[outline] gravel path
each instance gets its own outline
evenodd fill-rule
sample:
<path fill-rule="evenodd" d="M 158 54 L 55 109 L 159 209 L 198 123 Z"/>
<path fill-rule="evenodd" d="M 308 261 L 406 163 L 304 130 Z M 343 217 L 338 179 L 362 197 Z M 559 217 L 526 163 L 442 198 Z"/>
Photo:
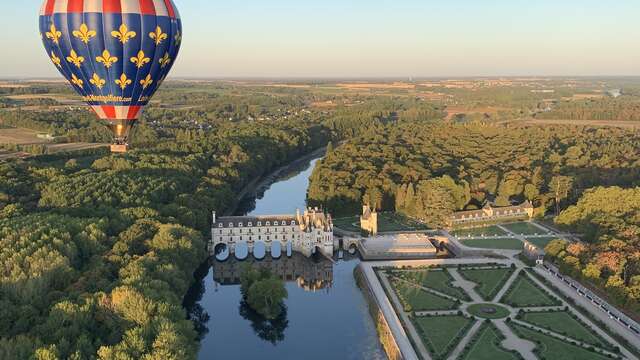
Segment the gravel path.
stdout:
<path fill-rule="evenodd" d="M 537 360 L 537 358 L 532 351 L 535 349 L 535 344 L 530 341 L 522 339 L 515 335 L 512 331 L 506 324 L 503 320 L 493 322 L 500 332 L 504 335 L 506 339 L 501 343 L 502 347 L 508 350 L 514 350 L 521 354 L 522 357 L 526 360 Z"/>

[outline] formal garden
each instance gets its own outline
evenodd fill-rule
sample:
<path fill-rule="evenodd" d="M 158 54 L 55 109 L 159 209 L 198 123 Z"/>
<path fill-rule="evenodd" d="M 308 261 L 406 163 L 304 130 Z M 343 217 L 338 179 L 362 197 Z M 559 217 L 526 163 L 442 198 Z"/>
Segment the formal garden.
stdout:
<path fill-rule="evenodd" d="M 466 246 L 473 248 L 489 249 L 506 250 L 522 250 L 524 247 L 524 243 L 516 238 L 473 238 L 471 239 L 461 239 L 462 243 Z"/>
<path fill-rule="evenodd" d="M 429 228 L 425 225 L 401 214 L 385 212 L 383 213 L 378 213 L 378 233 L 392 232 L 413 231 L 418 231 L 429 230 Z M 334 226 L 342 230 L 357 233 L 361 233 L 360 222 L 360 216 L 351 216 L 349 217 L 344 217 L 334 218 L 333 221 Z"/>
<path fill-rule="evenodd" d="M 466 360 L 517 360 L 522 359 L 522 356 L 516 351 L 506 349 L 500 346 L 505 337 L 496 327 L 491 321 L 484 321 L 479 330 L 475 333 L 470 342 L 464 349 L 459 359 Z"/>
<path fill-rule="evenodd" d="M 378 277 L 382 282 L 390 301 L 403 320 L 403 325 L 417 353 L 425 351 L 431 359 L 516 360 L 526 358 L 551 359 L 592 359 L 623 358 L 619 345 L 593 324 L 542 282 L 514 264 L 464 264 L 414 268 L 386 268 L 377 270 Z"/>
<path fill-rule="evenodd" d="M 477 286 L 473 289 L 486 301 L 491 301 L 498 293 L 511 276 L 514 271 L 514 268 L 501 266 L 494 266 L 496 267 L 478 268 L 467 268 L 459 270 L 459 274 L 468 280 L 475 283 Z"/>
<path fill-rule="evenodd" d="M 501 299 L 501 302 L 515 308 L 547 307 L 558 306 L 562 304 L 560 300 L 554 297 L 531 279 L 522 269 L 516 276 L 516 278 L 512 285 Z"/>
<path fill-rule="evenodd" d="M 543 250 L 551 241 L 562 237 L 559 234 L 540 226 L 533 222 L 524 222 L 519 222 L 505 223 L 466 229 L 459 229 L 451 231 L 450 234 L 467 247 L 481 249 L 504 250 L 523 250 L 525 240 Z"/>
<path fill-rule="evenodd" d="M 510 231 L 515 234 L 522 235 L 541 235 L 549 233 L 549 231 L 541 228 L 537 226 L 530 222 L 518 222 L 514 223 L 510 223 L 501 225 L 506 228 Z"/>

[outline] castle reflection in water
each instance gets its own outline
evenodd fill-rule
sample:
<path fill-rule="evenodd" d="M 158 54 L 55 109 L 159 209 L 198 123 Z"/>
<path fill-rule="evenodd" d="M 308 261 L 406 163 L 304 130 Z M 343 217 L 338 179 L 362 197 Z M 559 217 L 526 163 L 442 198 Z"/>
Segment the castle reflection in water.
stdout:
<path fill-rule="evenodd" d="M 285 281 L 290 282 L 295 282 L 301 288 L 307 291 L 317 291 L 325 289 L 327 292 L 331 288 L 333 280 L 333 262 L 322 255 L 314 256 L 310 258 L 298 253 L 294 252 L 291 257 L 283 256 L 278 259 L 274 259 L 267 255 L 262 261 L 250 257 L 244 260 L 238 260 L 232 257 L 223 262 L 215 260 L 211 260 L 214 282 L 218 285 L 235 285 L 240 284 L 240 276 L 245 265 L 253 267 L 269 269 L 274 274 L 278 276 Z"/>

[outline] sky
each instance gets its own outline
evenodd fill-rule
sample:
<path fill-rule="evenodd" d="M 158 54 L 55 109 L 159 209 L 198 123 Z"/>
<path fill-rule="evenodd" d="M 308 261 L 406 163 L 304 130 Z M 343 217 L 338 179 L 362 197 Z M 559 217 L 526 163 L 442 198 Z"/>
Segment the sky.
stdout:
<path fill-rule="evenodd" d="M 509 76 L 611 76 L 640 75 L 640 0 L 320 0 L 174 0 L 181 13 L 184 31 L 182 50 L 172 72 L 174 77 L 217 78 L 331 78 Z M 0 77 L 57 77 L 57 72 L 42 49 L 38 29 L 39 0 L 2 1 L 0 5 L 0 46 L 4 54 L 0 56 Z"/>

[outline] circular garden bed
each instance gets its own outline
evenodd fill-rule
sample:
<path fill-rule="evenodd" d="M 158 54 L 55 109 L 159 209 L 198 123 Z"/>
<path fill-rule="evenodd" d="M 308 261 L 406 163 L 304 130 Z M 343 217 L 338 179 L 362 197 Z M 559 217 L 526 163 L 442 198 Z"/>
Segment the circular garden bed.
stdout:
<path fill-rule="evenodd" d="M 491 319 L 499 319 L 509 317 L 510 313 L 508 309 L 502 306 L 495 304 L 488 304 L 477 304 L 471 305 L 467 308 L 467 312 L 472 315 L 480 318 Z"/>

